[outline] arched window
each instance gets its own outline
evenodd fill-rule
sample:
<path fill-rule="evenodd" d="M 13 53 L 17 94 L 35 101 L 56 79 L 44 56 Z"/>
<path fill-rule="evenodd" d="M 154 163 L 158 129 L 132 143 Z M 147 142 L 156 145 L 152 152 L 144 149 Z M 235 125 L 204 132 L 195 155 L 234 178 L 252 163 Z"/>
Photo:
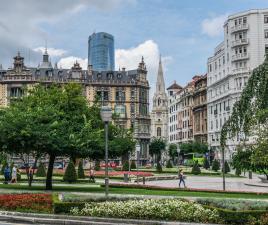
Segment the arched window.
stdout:
<path fill-rule="evenodd" d="M 158 105 L 159 107 L 161 103 L 161 99 L 159 97 L 158 101 Z"/>
<path fill-rule="evenodd" d="M 161 135 L 161 128 L 159 126 L 157 129 L 157 136 L 160 137 Z"/>

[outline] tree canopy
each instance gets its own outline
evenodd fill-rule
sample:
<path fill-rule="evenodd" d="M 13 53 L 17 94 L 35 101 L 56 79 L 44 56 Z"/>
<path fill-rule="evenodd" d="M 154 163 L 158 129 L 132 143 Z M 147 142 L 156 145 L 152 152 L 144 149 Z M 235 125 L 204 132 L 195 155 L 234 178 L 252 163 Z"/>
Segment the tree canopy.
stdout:
<path fill-rule="evenodd" d="M 18 100 L 6 108 L 0 110 L 0 149 L 5 152 L 10 153 L 30 153 L 34 152 L 40 155 L 45 155 L 49 157 L 49 163 L 46 182 L 46 189 L 52 189 L 52 177 L 54 161 L 57 156 L 65 156 L 74 159 L 78 156 L 82 158 L 86 157 L 99 160 L 104 158 L 104 125 L 100 116 L 100 107 L 96 104 L 89 106 L 83 92 L 82 86 L 78 84 L 70 83 L 62 86 L 56 85 L 45 86 L 39 85 L 30 90 L 27 90 L 27 94 L 23 98 Z M 119 132 L 117 128 L 110 124 L 109 140 L 110 145 L 109 154 L 113 157 L 120 156 L 128 148 L 133 148 L 133 139 L 130 139 L 130 134 L 125 134 L 123 131 Z"/>

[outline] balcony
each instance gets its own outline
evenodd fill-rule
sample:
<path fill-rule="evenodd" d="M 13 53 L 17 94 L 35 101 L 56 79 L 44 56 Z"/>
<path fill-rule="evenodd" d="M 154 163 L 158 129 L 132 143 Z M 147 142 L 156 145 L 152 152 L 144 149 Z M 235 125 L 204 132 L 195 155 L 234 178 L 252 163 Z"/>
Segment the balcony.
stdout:
<path fill-rule="evenodd" d="M 240 53 L 232 56 L 232 60 L 233 62 L 241 60 L 244 60 L 249 58 L 249 53 Z"/>
<path fill-rule="evenodd" d="M 249 73 L 250 71 L 251 70 L 247 67 L 241 67 L 243 68 L 239 68 L 233 69 L 233 73 L 237 74 L 240 73 Z"/>
<path fill-rule="evenodd" d="M 238 46 L 245 45 L 249 44 L 249 40 L 245 38 L 241 39 L 239 39 L 232 42 L 232 47 L 237 47 Z"/>
<path fill-rule="evenodd" d="M 248 24 L 241 24 L 237 25 L 231 28 L 231 33 L 237 32 L 240 31 L 246 30 L 250 27 L 249 26 Z"/>

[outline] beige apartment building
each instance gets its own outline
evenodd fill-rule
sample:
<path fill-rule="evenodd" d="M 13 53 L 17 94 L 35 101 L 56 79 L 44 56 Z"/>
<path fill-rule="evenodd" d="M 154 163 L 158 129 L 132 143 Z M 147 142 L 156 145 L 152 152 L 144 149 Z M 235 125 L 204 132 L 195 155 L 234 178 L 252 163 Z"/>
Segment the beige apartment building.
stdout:
<path fill-rule="evenodd" d="M 59 68 L 56 64 L 52 67 L 47 51 L 45 51 L 41 64 L 34 68 L 24 66 L 24 59 L 19 53 L 14 58 L 13 67 L 5 70 L 0 66 L 0 106 L 4 107 L 8 106 L 11 102 L 16 100 L 24 95 L 24 87 L 28 88 L 37 84 L 46 84 L 76 82 L 81 84 L 89 104 L 93 104 L 97 96 L 103 105 L 109 105 L 112 109 L 116 113 L 120 116 L 113 122 L 123 128 L 132 128 L 134 131 L 134 136 L 140 146 L 140 160 L 145 162 L 148 158 L 148 147 L 150 139 L 149 95 L 149 83 L 147 79 L 147 70 L 143 58 L 139 64 L 137 69 L 128 71 L 124 69 L 117 71 L 93 71 L 92 66 L 88 66 L 88 70 L 83 70 L 76 61 L 71 69 L 66 69 Z"/>

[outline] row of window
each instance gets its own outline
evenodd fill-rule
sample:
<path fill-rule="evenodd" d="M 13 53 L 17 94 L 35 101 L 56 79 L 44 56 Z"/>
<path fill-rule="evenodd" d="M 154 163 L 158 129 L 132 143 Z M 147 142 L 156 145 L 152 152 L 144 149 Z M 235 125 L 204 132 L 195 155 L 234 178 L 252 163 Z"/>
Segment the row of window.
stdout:
<path fill-rule="evenodd" d="M 223 109 L 223 112 L 230 111 L 230 99 L 227 100 L 217 104 L 213 107 L 214 106 L 210 106 L 210 113 L 212 116 L 212 114 L 216 115 L 221 113 Z"/>

